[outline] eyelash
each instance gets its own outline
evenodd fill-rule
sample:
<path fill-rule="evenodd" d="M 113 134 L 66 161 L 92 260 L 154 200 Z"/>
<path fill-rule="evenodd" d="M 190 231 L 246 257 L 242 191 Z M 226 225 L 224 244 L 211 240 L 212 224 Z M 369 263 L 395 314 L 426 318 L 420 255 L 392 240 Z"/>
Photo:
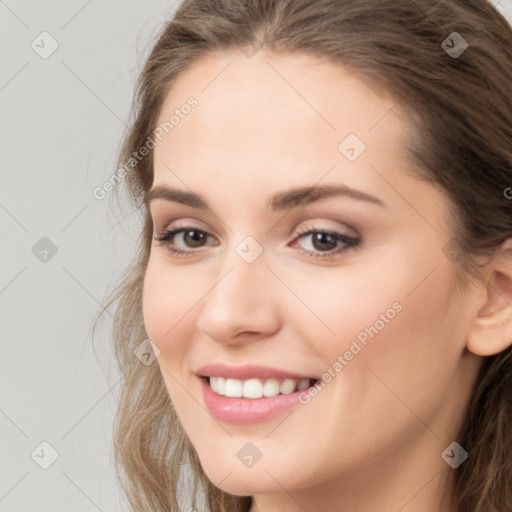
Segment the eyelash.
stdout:
<path fill-rule="evenodd" d="M 341 254 L 358 249 L 361 242 L 359 238 L 351 237 L 335 231 L 327 229 L 310 229 L 303 231 L 293 231 L 298 235 L 295 240 L 309 235 L 324 234 L 332 236 L 336 242 L 342 242 L 348 245 L 348 247 L 338 248 L 326 253 L 319 253 L 302 249 L 299 250 L 308 256 L 318 259 L 332 259 Z M 170 230 L 165 230 L 157 237 L 153 237 L 154 240 L 161 243 L 166 246 L 171 253 L 179 257 L 187 257 L 195 254 L 199 251 L 193 249 L 186 251 L 172 247 L 170 243 L 176 235 L 182 232 L 187 232 L 191 231 L 201 233 L 208 236 L 214 237 L 205 231 L 192 226 L 186 226 Z"/>

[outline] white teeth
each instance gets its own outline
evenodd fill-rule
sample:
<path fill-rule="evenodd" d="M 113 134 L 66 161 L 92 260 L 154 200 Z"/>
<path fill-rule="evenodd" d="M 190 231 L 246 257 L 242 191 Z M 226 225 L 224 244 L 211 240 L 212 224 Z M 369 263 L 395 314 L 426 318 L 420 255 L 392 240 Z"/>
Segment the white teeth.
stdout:
<path fill-rule="evenodd" d="M 296 385 L 296 381 L 291 379 L 286 379 L 281 383 L 280 388 L 280 392 L 283 394 L 289 394 L 295 391 Z"/>
<path fill-rule="evenodd" d="M 217 393 L 221 395 L 225 395 L 225 378 L 221 377 L 217 377 L 215 380 L 217 381 Z"/>
<path fill-rule="evenodd" d="M 265 382 L 263 386 L 263 396 L 268 397 L 272 397 L 278 395 L 280 391 L 280 385 L 278 380 L 273 378 L 268 378 Z"/>
<path fill-rule="evenodd" d="M 301 380 L 289 379 L 280 380 L 273 378 L 264 379 L 252 378 L 245 380 L 211 376 L 209 379 L 211 389 L 218 394 L 230 397 L 259 398 L 266 397 L 273 397 L 279 394 L 289 394 L 295 391 L 305 389 L 310 386 L 310 379 L 299 379 Z"/>
<path fill-rule="evenodd" d="M 225 384 L 225 396 L 232 397 L 242 397 L 243 391 L 243 381 L 237 379 L 227 378 Z"/>
<path fill-rule="evenodd" d="M 252 378 L 244 381 L 243 384 L 243 396 L 247 398 L 260 398 L 263 394 L 263 385 L 260 380 L 256 378 Z"/>

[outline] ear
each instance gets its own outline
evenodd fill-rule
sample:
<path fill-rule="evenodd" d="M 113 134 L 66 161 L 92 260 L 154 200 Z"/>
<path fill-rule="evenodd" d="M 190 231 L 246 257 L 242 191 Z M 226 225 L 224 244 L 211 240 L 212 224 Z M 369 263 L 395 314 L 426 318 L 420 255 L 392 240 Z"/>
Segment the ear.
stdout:
<path fill-rule="evenodd" d="M 498 354 L 512 345 L 512 239 L 507 239 L 501 246 L 493 260 L 487 266 L 486 272 L 487 280 L 480 285 L 485 288 L 483 295 L 484 300 L 469 330 L 467 342 L 467 349 L 476 355 L 487 356 Z"/>

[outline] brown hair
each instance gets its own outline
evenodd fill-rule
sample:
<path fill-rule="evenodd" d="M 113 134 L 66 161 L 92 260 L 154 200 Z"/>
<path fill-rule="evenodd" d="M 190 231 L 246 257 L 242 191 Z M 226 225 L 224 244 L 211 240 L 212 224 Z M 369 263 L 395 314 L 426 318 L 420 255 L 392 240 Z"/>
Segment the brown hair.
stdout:
<path fill-rule="evenodd" d="M 494 250 L 512 234 L 512 203 L 503 192 L 512 184 L 512 30 L 506 19 L 485 0 L 185 0 L 162 30 L 140 74 L 133 106 L 133 123 L 123 141 L 118 163 L 122 166 L 152 135 L 166 93 L 183 70 L 208 53 L 256 44 L 278 54 L 304 53 L 346 66 L 363 79 L 391 93 L 405 110 L 413 128 L 407 146 L 419 176 L 444 189 L 452 201 L 454 225 L 452 242 L 463 276 L 479 276 L 474 261 L 484 250 Z M 114 456 L 119 479 L 134 511 L 145 512 L 160 510 L 178 512 L 180 495 L 186 483 L 183 465 L 192 472 L 192 505 L 196 508 L 196 499 L 204 499 L 209 511 L 247 511 L 252 498 L 232 496 L 215 487 L 204 474 L 197 456 L 177 418 L 157 364 L 145 366 L 134 355 L 134 350 L 147 337 L 142 318 L 142 287 L 152 239 L 152 224 L 144 197 L 153 180 L 153 160 L 151 152 L 127 173 L 124 183 L 134 205 L 143 214 L 144 226 L 136 257 L 109 296 L 104 309 L 116 303 L 113 332 L 114 350 L 124 380 L 114 428 Z M 470 453 L 468 459 L 452 473 L 452 508 L 458 512 L 503 512 L 512 508 L 512 348 L 484 359 L 457 441 Z M 441 44 L 455 31 L 469 43 L 468 49 L 457 58 L 448 54 Z"/>

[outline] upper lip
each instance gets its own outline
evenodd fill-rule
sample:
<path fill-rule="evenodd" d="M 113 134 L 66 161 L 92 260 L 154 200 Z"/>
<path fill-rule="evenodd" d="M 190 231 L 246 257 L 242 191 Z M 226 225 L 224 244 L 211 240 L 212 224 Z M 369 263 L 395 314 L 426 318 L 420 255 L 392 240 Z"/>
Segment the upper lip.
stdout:
<path fill-rule="evenodd" d="M 307 379 L 317 380 L 317 377 L 269 367 L 253 365 L 231 366 L 220 363 L 213 363 L 200 367 L 195 373 L 201 377 L 208 377 L 212 376 L 238 379 L 243 380 L 251 378 L 257 378 L 266 379 L 268 378 L 283 379 L 287 378 L 296 380 Z"/>

